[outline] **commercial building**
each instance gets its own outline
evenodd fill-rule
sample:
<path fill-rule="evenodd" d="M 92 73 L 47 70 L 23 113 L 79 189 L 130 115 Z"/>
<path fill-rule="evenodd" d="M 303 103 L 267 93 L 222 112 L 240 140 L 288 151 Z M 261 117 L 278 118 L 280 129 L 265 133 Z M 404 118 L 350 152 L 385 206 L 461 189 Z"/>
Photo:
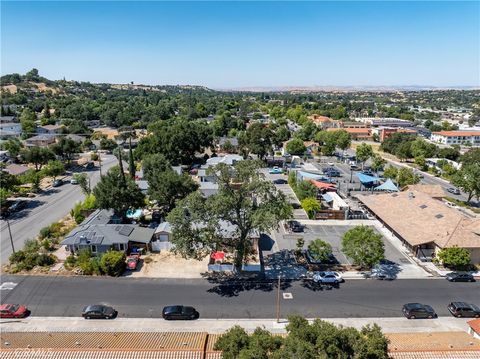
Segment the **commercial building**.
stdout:
<path fill-rule="evenodd" d="M 385 126 L 394 127 L 412 127 L 414 126 L 413 122 L 410 121 L 397 118 L 370 117 L 361 117 L 359 118 L 355 118 L 355 121 L 364 123 L 373 127 Z"/>
<path fill-rule="evenodd" d="M 389 194 L 367 195 L 358 195 L 358 199 L 388 228 L 410 249 L 415 256 L 427 262 L 437 255 L 439 250 L 455 246 L 469 250 L 473 264 L 480 264 L 480 219 L 466 217 L 462 212 L 450 207 L 440 200 L 433 198 L 428 193 L 412 189 L 404 192 Z"/>
<path fill-rule="evenodd" d="M 450 145 L 458 144 L 459 145 L 470 145 L 474 147 L 480 147 L 480 131 L 441 131 L 439 132 L 433 132 L 431 135 L 431 141 L 433 142 Z"/>
<path fill-rule="evenodd" d="M 379 142 L 383 142 L 384 141 L 395 133 L 401 132 L 404 133 L 410 133 L 414 134 L 418 133 L 415 130 L 403 128 L 395 127 L 378 127 L 376 128 L 372 128 L 372 134 L 376 134 L 378 137 Z"/>
<path fill-rule="evenodd" d="M 372 128 L 328 128 L 327 131 L 336 131 L 343 130 L 349 133 L 351 136 L 353 140 L 368 141 L 374 140 L 373 139 Z"/>

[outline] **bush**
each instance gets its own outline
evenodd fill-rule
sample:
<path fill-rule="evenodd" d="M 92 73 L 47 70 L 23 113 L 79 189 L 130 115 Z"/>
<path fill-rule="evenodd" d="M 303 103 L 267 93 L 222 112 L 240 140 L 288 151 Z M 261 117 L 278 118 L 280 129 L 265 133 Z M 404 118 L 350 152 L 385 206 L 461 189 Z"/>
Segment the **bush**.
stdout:
<path fill-rule="evenodd" d="M 85 219 L 85 216 L 81 213 L 76 213 L 74 217 L 76 223 L 78 224 L 82 223 Z"/>
<path fill-rule="evenodd" d="M 317 261 L 323 261 L 327 260 L 332 253 L 332 246 L 328 243 L 320 239 L 316 239 L 308 245 L 308 249 L 312 257 Z"/>
<path fill-rule="evenodd" d="M 48 240 L 50 239 L 46 239 L 42 241 L 42 246 L 45 250 L 49 251 L 53 249 L 53 245 L 52 241 Z"/>
<path fill-rule="evenodd" d="M 122 273 L 125 268 L 125 262 L 126 258 L 125 253 L 118 251 L 112 251 L 114 250 L 108 252 L 103 255 L 100 261 L 100 266 L 102 271 L 106 274 L 112 276 L 118 276 Z"/>
<path fill-rule="evenodd" d="M 321 207 L 319 201 L 315 198 L 311 197 L 307 197 L 301 201 L 301 205 L 307 214 L 310 220 L 315 218 L 315 213 L 321 209 Z"/>
<path fill-rule="evenodd" d="M 9 258 L 9 260 L 10 264 L 14 264 L 23 262 L 25 260 L 26 254 L 24 251 L 20 250 L 21 251 L 16 251 L 16 252 L 11 254 Z"/>
<path fill-rule="evenodd" d="M 100 156 L 96 153 L 92 153 L 91 156 L 91 160 L 94 161 L 98 161 L 99 157 Z"/>
<path fill-rule="evenodd" d="M 65 267 L 68 269 L 70 269 L 76 266 L 77 264 L 77 260 L 74 254 L 72 252 L 66 259 L 64 263 Z"/>
<path fill-rule="evenodd" d="M 40 231 L 40 239 L 42 239 L 50 237 L 51 233 L 50 227 L 43 227 Z"/>
<path fill-rule="evenodd" d="M 145 263 L 147 264 L 152 262 L 154 260 L 149 256 L 148 256 L 143 259 L 144 263 Z"/>
<path fill-rule="evenodd" d="M 38 251 L 40 248 L 40 243 L 36 240 L 26 240 L 24 244 L 24 251 L 29 253 L 33 253 L 38 252 Z"/>
<path fill-rule="evenodd" d="M 438 253 L 438 257 L 441 262 L 447 267 L 455 269 L 464 269 L 470 266 L 471 262 L 470 252 L 466 249 L 455 246 L 453 247 L 443 249 Z"/>
<path fill-rule="evenodd" d="M 39 266 L 48 266 L 53 265 L 56 261 L 56 260 L 52 255 L 46 254 L 38 254 L 36 258 L 36 265 Z"/>

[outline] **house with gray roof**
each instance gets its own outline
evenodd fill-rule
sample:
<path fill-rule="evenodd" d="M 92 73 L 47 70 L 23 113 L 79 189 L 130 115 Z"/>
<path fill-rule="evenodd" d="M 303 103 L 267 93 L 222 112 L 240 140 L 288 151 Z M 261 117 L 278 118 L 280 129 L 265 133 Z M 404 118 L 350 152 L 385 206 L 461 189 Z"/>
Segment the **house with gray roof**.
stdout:
<path fill-rule="evenodd" d="M 60 244 L 65 246 L 70 252 L 75 253 L 81 250 L 86 249 L 90 250 L 93 255 L 106 252 L 111 249 L 126 252 L 135 247 L 140 248 L 149 249 L 151 240 L 156 229 L 142 227 L 131 224 L 119 224 L 117 218 L 113 217 L 111 211 L 97 210 L 88 217 L 77 227 L 70 232 Z"/>

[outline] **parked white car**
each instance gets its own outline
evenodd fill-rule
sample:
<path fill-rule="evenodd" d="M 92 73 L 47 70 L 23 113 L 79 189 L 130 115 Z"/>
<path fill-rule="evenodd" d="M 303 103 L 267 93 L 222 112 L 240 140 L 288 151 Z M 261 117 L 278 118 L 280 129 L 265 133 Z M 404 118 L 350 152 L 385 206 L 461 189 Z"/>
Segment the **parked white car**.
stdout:
<path fill-rule="evenodd" d="M 327 271 L 323 272 L 315 272 L 312 277 L 312 278 L 315 283 L 330 284 L 336 284 L 340 283 L 344 281 L 341 275 L 337 272 L 330 271 Z"/>

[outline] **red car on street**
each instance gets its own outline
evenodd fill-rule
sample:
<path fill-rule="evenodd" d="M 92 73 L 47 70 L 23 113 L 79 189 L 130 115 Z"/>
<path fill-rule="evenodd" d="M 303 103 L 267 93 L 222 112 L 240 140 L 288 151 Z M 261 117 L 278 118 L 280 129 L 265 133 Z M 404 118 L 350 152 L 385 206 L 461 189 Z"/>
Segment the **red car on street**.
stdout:
<path fill-rule="evenodd" d="M 135 270 L 137 267 L 139 259 L 139 254 L 130 254 L 126 259 L 126 268 L 129 270 Z"/>
<path fill-rule="evenodd" d="M 16 304 L 3 304 L 1 305 L 0 306 L 0 318 L 23 318 L 27 316 L 29 312 L 29 310 L 24 306 Z"/>

